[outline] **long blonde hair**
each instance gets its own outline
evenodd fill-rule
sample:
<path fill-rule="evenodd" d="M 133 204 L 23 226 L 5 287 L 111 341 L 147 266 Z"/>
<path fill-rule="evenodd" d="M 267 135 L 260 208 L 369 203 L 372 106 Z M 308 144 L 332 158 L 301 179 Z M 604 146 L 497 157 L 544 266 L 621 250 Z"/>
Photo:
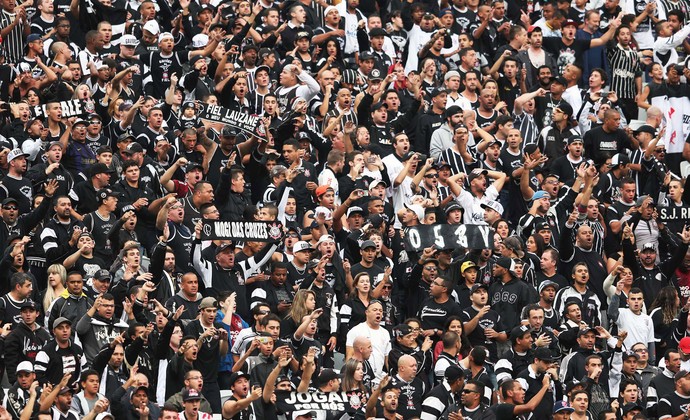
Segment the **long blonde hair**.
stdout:
<path fill-rule="evenodd" d="M 292 318 L 298 326 L 302 323 L 303 317 L 310 314 L 312 312 L 306 308 L 307 296 L 312 295 L 315 300 L 316 296 L 313 291 L 304 289 L 301 289 L 296 292 L 291 308 L 286 318 Z"/>
<path fill-rule="evenodd" d="M 44 298 L 43 299 L 43 306 L 46 313 L 53 301 L 59 297 L 56 293 L 54 288 L 51 286 L 49 280 L 48 282 Z M 48 275 L 52 274 L 56 274 L 60 276 L 61 282 L 64 288 L 65 285 L 67 274 L 66 270 L 64 266 L 60 264 L 54 264 L 49 266 L 47 270 Z"/>

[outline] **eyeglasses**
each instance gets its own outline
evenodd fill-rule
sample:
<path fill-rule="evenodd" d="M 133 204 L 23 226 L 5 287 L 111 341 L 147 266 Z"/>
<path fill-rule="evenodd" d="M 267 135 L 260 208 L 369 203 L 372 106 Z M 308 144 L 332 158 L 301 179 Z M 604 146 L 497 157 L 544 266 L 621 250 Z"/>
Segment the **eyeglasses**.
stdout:
<path fill-rule="evenodd" d="M 427 178 L 438 178 L 439 175 L 437 174 L 428 174 L 423 177 Z"/>
<path fill-rule="evenodd" d="M 171 210 L 184 208 L 180 205 L 176 205 L 174 206 L 173 206 L 170 208 Z"/>
<path fill-rule="evenodd" d="M 259 311 L 259 314 L 262 315 L 267 315 L 271 313 L 272 312 L 265 310 Z"/>
<path fill-rule="evenodd" d="M 296 233 L 291 233 L 286 235 L 288 237 L 295 238 L 299 238 L 297 237 L 301 236 Z"/>
<path fill-rule="evenodd" d="M 392 286 L 388 286 L 387 284 L 387 286 L 383 286 L 382 290 L 383 289 L 384 290 L 391 290 L 392 288 Z"/>
<path fill-rule="evenodd" d="M 422 328 L 412 328 L 411 330 L 414 332 L 418 332 L 418 333 L 422 331 Z"/>
<path fill-rule="evenodd" d="M 667 151 L 664 149 L 655 149 L 655 153 L 664 153 Z"/>
<path fill-rule="evenodd" d="M 544 181 L 544 184 L 550 184 L 555 185 L 559 183 L 559 181 L 557 180 L 553 180 L 549 181 Z"/>
<path fill-rule="evenodd" d="M 99 120 L 93 120 L 89 122 L 93 125 L 95 125 L 101 124 L 103 123 Z"/>
<path fill-rule="evenodd" d="M 18 210 L 18 207 L 14 206 L 3 206 L 3 209 L 7 210 L 11 210 L 14 211 Z"/>
<path fill-rule="evenodd" d="M 425 269 L 423 270 L 432 271 L 438 271 L 438 268 L 434 266 L 428 266 L 423 268 Z"/>
<path fill-rule="evenodd" d="M 467 389 L 463 389 L 462 392 L 463 394 L 478 393 L 478 391 L 474 390 Z"/>
<path fill-rule="evenodd" d="M 648 350 L 644 348 L 642 348 L 633 350 L 635 353 L 648 353 Z"/>

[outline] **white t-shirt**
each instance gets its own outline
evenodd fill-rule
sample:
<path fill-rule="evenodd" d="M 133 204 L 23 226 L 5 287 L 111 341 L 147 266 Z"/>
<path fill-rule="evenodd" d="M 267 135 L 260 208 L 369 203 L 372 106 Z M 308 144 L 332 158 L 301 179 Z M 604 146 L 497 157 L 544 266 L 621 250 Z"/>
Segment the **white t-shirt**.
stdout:
<path fill-rule="evenodd" d="M 385 359 L 388 355 L 391 349 L 391 337 L 389 331 L 382 327 L 375 329 L 370 328 L 366 321 L 355 326 L 347 333 L 346 346 L 352 347 L 354 342 L 357 337 L 368 337 L 371 341 L 372 349 L 372 353 L 369 359 L 371 365 L 377 378 L 380 379 L 383 377 L 385 368 Z"/>
<path fill-rule="evenodd" d="M 636 315 L 628 308 L 620 308 L 618 320 L 616 322 L 620 328 L 628 332 L 628 335 L 624 342 L 626 348 L 631 349 L 634 344 L 639 343 L 649 343 L 655 341 L 654 326 L 651 317 L 642 313 Z"/>
<path fill-rule="evenodd" d="M 460 194 L 456 199 L 457 201 L 465 211 L 463 217 L 463 223 L 467 224 L 482 225 L 486 225 L 484 218 L 484 210 L 480 205 L 490 200 L 496 200 L 499 194 L 499 193 L 493 184 L 486 189 L 483 197 L 480 199 L 476 197 L 468 191 L 463 188 Z"/>

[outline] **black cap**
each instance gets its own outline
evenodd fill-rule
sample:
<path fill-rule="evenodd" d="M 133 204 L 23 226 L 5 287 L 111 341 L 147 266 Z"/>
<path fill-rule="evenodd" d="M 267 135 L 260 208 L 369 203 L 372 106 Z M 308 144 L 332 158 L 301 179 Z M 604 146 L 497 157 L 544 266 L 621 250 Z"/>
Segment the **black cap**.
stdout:
<path fill-rule="evenodd" d="M 388 108 L 387 104 L 385 102 L 381 101 L 376 103 L 371 106 L 371 111 L 373 112 L 378 110 L 383 107 Z"/>
<path fill-rule="evenodd" d="M 359 56 L 359 60 L 373 60 L 374 58 L 373 54 L 369 51 L 363 51 L 365 52 L 360 52 Z"/>
<path fill-rule="evenodd" d="M 571 105 L 568 103 L 564 101 L 563 101 L 556 107 L 559 109 L 565 114 L 569 116 L 567 117 L 572 117 L 573 113 L 573 109 Z"/>
<path fill-rule="evenodd" d="M 202 165 L 196 162 L 188 162 L 185 166 L 185 174 L 197 169 L 202 170 L 204 170 L 203 169 Z"/>
<path fill-rule="evenodd" d="M 143 148 L 140 143 L 134 142 L 128 145 L 123 152 L 124 154 L 128 154 L 130 155 L 136 153 L 142 153 L 144 152 Z"/>
<path fill-rule="evenodd" d="M 109 271 L 105 269 L 99 269 L 93 276 L 94 279 L 99 281 L 103 281 L 108 280 L 106 281 L 111 281 L 112 278 Z"/>
<path fill-rule="evenodd" d="M 221 130 L 221 136 L 224 137 L 236 137 L 238 134 L 237 130 L 234 127 L 227 125 Z"/>
<path fill-rule="evenodd" d="M 378 36 L 388 36 L 388 33 L 382 28 L 374 28 L 369 31 L 369 36 L 370 38 Z"/>
<path fill-rule="evenodd" d="M 442 94 L 443 94 L 447 93 L 446 89 L 442 87 L 438 87 L 433 89 L 430 95 L 433 98 Z"/>
<path fill-rule="evenodd" d="M 250 375 L 241 371 L 237 371 L 237 372 L 232 373 L 229 379 L 229 382 L 231 386 L 239 379 L 242 378 L 250 379 Z"/>
<path fill-rule="evenodd" d="M 342 375 L 337 373 L 332 369 L 327 368 L 322 370 L 318 376 L 318 380 L 317 382 L 320 386 L 326 384 L 330 381 L 336 379 L 341 379 Z"/>
<path fill-rule="evenodd" d="M 525 325 L 521 325 L 516 327 L 515 327 L 511 330 L 509 338 L 512 340 L 523 337 L 526 333 L 531 333 L 532 330 L 529 326 Z"/>
<path fill-rule="evenodd" d="M 643 411 L 643 410 L 642 406 L 636 403 L 633 402 L 625 404 L 622 408 L 623 416 L 624 416 L 634 410 Z"/>
<path fill-rule="evenodd" d="M 2 206 L 5 206 L 9 204 L 18 204 L 18 202 L 15 198 L 9 197 L 2 201 Z"/>
<path fill-rule="evenodd" d="M 20 307 L 20 311 L 24 309 L 31 308 L 38 311 L 39 307 L 38 303 L 37 303 L 30 299 L 26 299 L 19 305 Z"/>
<path fill-rule="evenodd" d="M 635 133 L 639 133 L 644 132 L 651 134 L 652 136 L 656 135 L 656 129 L 650 125 L 648 124 L 643 124 L 635 130 L 634 131 Z"/>
<path fill-rule="evenodd" d="M 556 77 L 552 77 L 551 81 L 553 82 L 551 83 L 557 83 L 562 85 L 566 88 L 568 84 L 564 77 L 560 76 Z"/>
<path fill-rule="evenodd" d="M 116 193 L 112 190 L 108 188 L 104 188 L 100 190 L 99 190 L 97 194 L 98 199 L 99 203 L 101 203 L 105 201 L 108 197 L 118 197 L 118 194 Z"/>
<path fill-rule="evenodd" d="M 370 81 L 379 80 L 383 80 L 384 77 L 383 76 L 380 70 L 375 68 L 376 69 L 372 69 L 370 73 L 368 78 Z"/>
<path fill-rule="evenodd" d="M 558 358 L 553 355 L 553 354 L 548 348 L 544 347 L 537 347 L 533 354 L 534 358 L 544 361 L 548 362 L 552 362 L 558 359 Z"/>
<path fill-rule="evenodd" d="M 104 173 L 111 174 L 115 173 L 116 171 L 112 169 L 107 167 L 108 166 L 103 163 L 95 163 L 90 169 L 90 173 L 91 177 Z M 134 143 L 132 144 L 137 144 L 138 146 L 138 143 Z"/>
<path fill-rule="evenodd" d="M 126 133 L 124 133 L 118 137 L 117 141 L 118 143 L 130 139 L 133 141 L 137 138 L 129 132 Z"/>
<path fill-rule="evenodd" d="M 446 109 L 445 114 L 445 118 L 449 118 L 455 115 L 463 113 L 463 109 L 456 105 L 453 105 Z"/>
<path fill-rule="evenodd" d="M 586 327 L 588 328 L 579 329 L 578 333 L 578 337 L 586 334 L 591 332 L 595 334 L 596 336 L 597 330 L 591 327 Z"/>
<path fill-rule="evenodd" d="M 402 337 L 411 333 L 412 333 L 412 329 L 409 325 L 405 324 L 399 324 L 393 328 L 393 334 L 394 338 L 397 338 Z"/>

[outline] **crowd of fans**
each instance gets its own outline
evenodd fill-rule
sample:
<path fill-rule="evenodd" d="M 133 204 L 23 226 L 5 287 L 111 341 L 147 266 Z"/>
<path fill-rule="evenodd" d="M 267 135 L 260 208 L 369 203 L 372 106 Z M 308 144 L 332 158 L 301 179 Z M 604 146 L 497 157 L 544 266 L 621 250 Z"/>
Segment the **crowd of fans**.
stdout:
<path fill-rule="evenodd" d="M 690 170 L 690 68 L 690 0 L 339 0 L 198 0 L 0 0 L 0 245 L 0 368 L 4 387 L 0 419 L 81 420 L 124 419 L 431 419 L 684 420 L 690 419 L 690 209 L 690 190 L 683 187 Z M 209 240 L 204 223 L 216 221 L 266 222 L 278 234 L 267 240 L 251 236 Z M 486 249 L 467 248 L 482 231 Z M 257 127 L 241 126 L 256 115 Z"/>

